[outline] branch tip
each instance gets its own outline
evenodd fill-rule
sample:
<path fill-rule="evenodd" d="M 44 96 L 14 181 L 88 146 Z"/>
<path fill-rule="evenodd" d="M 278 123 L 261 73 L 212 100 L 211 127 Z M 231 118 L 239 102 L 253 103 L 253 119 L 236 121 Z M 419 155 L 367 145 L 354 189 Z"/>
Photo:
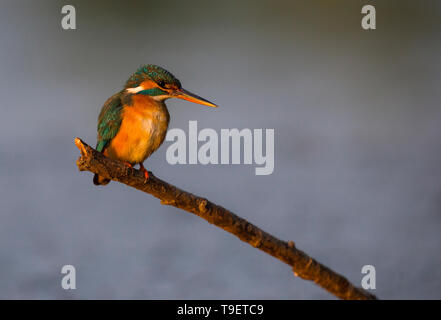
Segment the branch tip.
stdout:
<path fill-rule="evenodd" d="M 84 143 L 80 138 L 76 137 L 74 141 L 76 146 L 77 146 L 80 151 L 82 155 L 83 156 L 87 154 L 87 153 Z"/>

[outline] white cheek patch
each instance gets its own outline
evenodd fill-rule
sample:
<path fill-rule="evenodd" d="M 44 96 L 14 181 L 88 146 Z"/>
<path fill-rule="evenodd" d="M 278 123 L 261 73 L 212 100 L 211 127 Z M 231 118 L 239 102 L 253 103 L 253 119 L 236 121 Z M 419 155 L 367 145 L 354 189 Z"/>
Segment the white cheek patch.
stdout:
<path fill-rule="evenodd" d="M 139 87 L 131 88 L 127 88 L 126 91 L 130 93 L 137 93 L 146 89 L 142 86 L 137 86 Z"/>

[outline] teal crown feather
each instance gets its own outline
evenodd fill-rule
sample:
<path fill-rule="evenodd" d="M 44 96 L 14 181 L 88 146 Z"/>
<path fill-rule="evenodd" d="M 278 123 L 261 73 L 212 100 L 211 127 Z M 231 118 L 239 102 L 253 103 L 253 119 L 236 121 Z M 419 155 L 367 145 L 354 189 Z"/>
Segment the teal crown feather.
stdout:
<path fill-rule="evenodd" d="M 172 74 L 168 71 L 156 65 L 150 64 L 140 66 L 131 76 L 130 76 L 125 85 L 125 88 L 131 88 L 139 86 L 143 81 L 148 79 L 153 81 L 158 84 L 168 84 L 176 87 L 181 89 L 181 84 L 179 80 Z"/>

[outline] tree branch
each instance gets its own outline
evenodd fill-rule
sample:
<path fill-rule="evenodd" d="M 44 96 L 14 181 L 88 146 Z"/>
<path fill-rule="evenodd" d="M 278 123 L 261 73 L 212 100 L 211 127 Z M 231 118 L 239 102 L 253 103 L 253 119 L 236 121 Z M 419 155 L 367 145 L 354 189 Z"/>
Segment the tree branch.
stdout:
<path fill-rule="evenodd" d="M 137 170 L 130 168 L 123 163 L 106 157 L 86 144 L 81 139 L 75 138 L 75 144 L 81 150 L 81 155 L 77 161 L 77 165 L 80 171 L 90 171 L 99 175 L 122 183 L 152 195 L 161 200 L 162 204 L 171 205 L 192 213 L 236 236 L 242 240 L 291 266 L 295 275 L 307 280 L 311 280 L 332 294 L 342 299 L 376 299 L 376 297 L 361 288 L 357 288 L 345 278 L 312 258 L 302 251 L 296 248 L 293 241 L 285 242 L 271 235 L 230 211 L 207 200 L 180 189 L 156 177 L 149 171 L 149 178 L 146 182 L 143 173 Z"/>

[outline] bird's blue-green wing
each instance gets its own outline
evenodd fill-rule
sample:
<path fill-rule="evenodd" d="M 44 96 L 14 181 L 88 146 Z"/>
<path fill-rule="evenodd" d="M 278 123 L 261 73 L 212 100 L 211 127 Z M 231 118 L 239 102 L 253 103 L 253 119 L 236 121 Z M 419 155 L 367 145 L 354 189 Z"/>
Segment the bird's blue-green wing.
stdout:
<path fill-rule="evenodd" d="M 98 118 L 98 130 L 96 150 L 102 153 L 110 142 L 116 135 L 120 128 L 122 119 L 121 114 L 123 108 L 119 92 L 111 97 L 107 100 L 102 108 Z"/>

